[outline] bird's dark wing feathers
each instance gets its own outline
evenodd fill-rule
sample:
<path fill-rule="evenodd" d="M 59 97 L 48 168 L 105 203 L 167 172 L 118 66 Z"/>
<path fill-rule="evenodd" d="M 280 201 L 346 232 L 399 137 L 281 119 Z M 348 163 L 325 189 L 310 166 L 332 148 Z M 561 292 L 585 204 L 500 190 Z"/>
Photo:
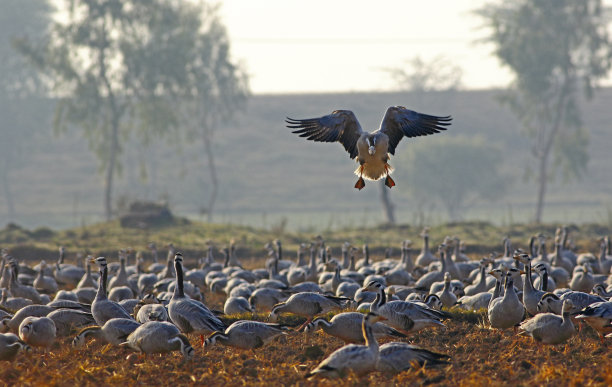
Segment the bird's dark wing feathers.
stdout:
<path fill-rule="evenodd" d="M 385 133 L 389 138 L 388 152 L 394 154 L 398 144 L 403 137 L 414 137 L 434 134 L 446 129 L 446 126 L 450 125 L 451 116 L 442 117 L 423 114 L 413 111 L 401 106 L 394 106 L 388 108 L 386 113 L 381 123 L 380 132 Z"/>
<path fill-rule="evenodd" d="M 348 110 L 336 110 L 330 114 L 319 118 L 305 119 L 294 119 L 287 117 L 286 122 L 288 127 L 295 130 L 292 132 L 313 141 L 322 142 L 340 142 L 349 154 L 351 158 L 355 158 L 358 152 L 357 147 L 357 142 L 362 133 L 362 129 L 353 112 Z"/>

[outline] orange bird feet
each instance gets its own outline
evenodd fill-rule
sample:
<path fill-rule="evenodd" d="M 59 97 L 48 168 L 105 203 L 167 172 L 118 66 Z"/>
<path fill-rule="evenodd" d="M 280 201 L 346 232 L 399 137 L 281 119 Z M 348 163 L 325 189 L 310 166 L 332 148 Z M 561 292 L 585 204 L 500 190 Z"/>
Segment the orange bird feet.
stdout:
<path fill-rule="evenodd" d="M 361 176 L 356 183 L 354 187 L 360 190 L 364 188 L 365 186 L 365 182 L 363 178 Z"/>
<path fill-rule="evenodd" d="M 389 187 L 390 188 L 391 188 L 396 185 L 395 184 L 394 180 L 389 176 L 387 176 L 385 180 L 385 185 Z"/>

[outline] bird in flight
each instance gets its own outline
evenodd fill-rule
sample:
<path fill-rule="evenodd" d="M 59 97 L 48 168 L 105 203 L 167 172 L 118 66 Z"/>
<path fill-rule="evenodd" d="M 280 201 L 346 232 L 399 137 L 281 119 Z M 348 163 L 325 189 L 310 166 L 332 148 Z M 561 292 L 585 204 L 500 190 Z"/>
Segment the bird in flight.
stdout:
<path fill-rule="evenodd" d="M 450 124 L 451 116 L 442 117 L 423 114 L 408 109 L 402 106 L 393 106 L 388 108 L 379 129 L 371 133 L 363 131 L 354 113 L 349 110 L 335 110 L 330 114 L 318 118 L 304 119 L 294 119 L 287 117 L 286 122 L 288 128 L 295 129 L 293 132 L 306 139 L 318 142 L 340 142 L 353 160 L 359 163 L 359 167 L 354 172 L 359 178 L 354 187 L 360 190 L 365 187 L 364 177 L 369 180 L 375 181 L 385 177 L 385 184 L 390 188 L 396 185 L 389 175 L 394 169 L 388 164 L 389 154 L 394 155 L 397 146 L 403 137 L 417 137 L 437 133 L 445 129 Z"/>

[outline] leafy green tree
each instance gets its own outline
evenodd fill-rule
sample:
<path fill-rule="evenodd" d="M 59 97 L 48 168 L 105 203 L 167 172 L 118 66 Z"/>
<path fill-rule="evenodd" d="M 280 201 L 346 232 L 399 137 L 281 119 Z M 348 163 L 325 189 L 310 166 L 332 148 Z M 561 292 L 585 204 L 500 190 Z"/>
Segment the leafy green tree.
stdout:
<path fill-rule="evenodd" d="M 24 60 L 17 52 L 14 47 L 14 40 L 26 37 L 39 38 L 45 33 L 50 24 L 52 8 L 47 1 L 29 0 L 3 0 L 0 15 L 0 79 L 0 107 L 3 119 L 0 124 L 0 183 L 7 210 L 7 217 L 9 221 L 14 221 L 17 213 L 15 200 L 12 190 L 12 173 L 24 159 L 23 144 L 25 139 L 32 135 L 42 120 L 37 114 L 28 115 L 20 114 L 19 106 L 28 103 L 32 104 L 32 99 L 43 94 L 44 88 L 36 72 L 31 68 L 27 66 Z M 40 108 L 34 112 L 39 113 Z"/>
<path fill-rule="evenodd" d="M 591 98 L 597 82 L 607 75 L 611 65 L 612 47 L 607 30 L 608 26 L 601 0 L 515 0 L 487 6 L 477 11 L 492 32 L 487 40 L 495 45 L 495 53 L 502 63 L 511 69 L 515 77 L 513 83 L 501 99 L 521 120 L 522 130 L 531 141 L 531 153 L 535 159 L 535 170 L 533 175 L 538 186 L 535 222 L 541 222 L 547 183 L 561 173 L 566 178 L 578 178 L 586 170 L 588 161 L 588 133 L 582 126 L 580 102 L 582 98 Z"/>
<path fill-rule="evenodd" d="M 493 200 L 499 198 L 507 184 L 506 178 L 500 171 L 501 158 L 499 156 L 500 150 L 486 143 L 481 138 L 443 137 L 436 139 L 432 139 L 412 148 L 410 152 L 406 153 L 406 160 L 401 163 L 407 166 L 405 179 L 417 201 L 425 198 L 438 200 L 445 207 L 450 220 L 459 220 L 465 209 L 479 200 Z"/>
<path fill-rule="evenodd" d="M 105 175 L 104 209 L 107 220 L 112 216 L 112 198 L 114 175 L 120 171 L 120 157 L 125 142 L 136 134 L 144 144 L 184 125 L 186 121 L 180 107 L 198 101 L 200 109 L 212 117 L 220 117 L 224 114 L 216 102 L 233 92 L 227 83 L 226 74 L 219 74 L 216 65 L 204 52 L 228 51 L 227 35 L 218 33 L 220 23 L 216 14 L 209 11 L 203 2 L 166 1 L 162 0 L 65 0 L 67 21 L 56 21 L 45 42 L 38 47 L 27 42 L 21 44 L 21 50 L 53 81 L 55 94 L 60 96 L 54 126 L 62 133 L 70 124 L 81 128 Z M 208 89 L 219 91 L 216 99 L 203 100 L 202 94 Z M 201 118 L 190 116 L 193 121 Z"/>

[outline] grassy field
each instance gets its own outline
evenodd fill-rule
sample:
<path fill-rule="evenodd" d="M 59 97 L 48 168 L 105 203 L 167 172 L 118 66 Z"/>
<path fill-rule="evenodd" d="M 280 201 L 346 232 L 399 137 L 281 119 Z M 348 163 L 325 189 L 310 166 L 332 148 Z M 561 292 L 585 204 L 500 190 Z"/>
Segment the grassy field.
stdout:
<path fill-rule="evenodd" d="M 419 251 L 422 245 L 420 234 L 423 227 L 405 225 L 401 226 L 352 227 L 304 232 L 295 232 L 281 227 L 257 228 L 248 226 L 228 224 L 212 224 L 178 218 L 175 225 L 168 227 L 143 229 L 121 228 L 118 221 L 95 224 L 59 231 L 44 227 L 27 229 L 12 224 L 0 230 L 0 247 L 8 248 L 15 257 L 29 261 L 42 259 L 51 260 L 57 258 L 57 247 L 66 246 L 66 260 L 72 262 L 77 253 L 89 253 L 108 256 L 111 260 L 115 259 L 118 249 L 129 247 L 143 252 L 145 259 L 150 258 L 147 247 L 150 241 L 159 245 L 160 257 L 164 257 L 164 247 L 170 242 L 188 258 L 194 260 L 206 252 L 206 242 L 211 241 L 218 249 L 235 240 L 237 247 L 237 256 L 251 268 L 260 264 L 259 259 L 266 256 L 265 244 L 279 238 L 283 243 L 285 252 L 290 259 L 294 258 L 299 244 L 312 241 L 317 234 L 323 236 L 335 255 L 340 255 L 340 245 L 347 241 L 358 247 L 365 243 L 369 244 L 374 258 L 380 258 L 386 248 L 392 248 L 398 257 L 402 241 L 412 239 L 414 251 Z M 514 248 L 526 248 L 530 237 L 539 232 L 552 239 L 559 224 L 518 224 L 499 226 L 483 221 L 446 223 L 430 227 L 431 247 L 435 248 L 447 236 L 456 236 L 466 244 L 466 253 L 475 260 L 494 251 L 502 253 L 502 240 L 506 235 L 512 239 Z M 597 224 L 573 225 L 569 224 L 570 238 L 578 252 L 598 252 L 598 239 L 612 233 L 612 226 Z M 221 258 L 217 252 L 217 260 Z"/>

